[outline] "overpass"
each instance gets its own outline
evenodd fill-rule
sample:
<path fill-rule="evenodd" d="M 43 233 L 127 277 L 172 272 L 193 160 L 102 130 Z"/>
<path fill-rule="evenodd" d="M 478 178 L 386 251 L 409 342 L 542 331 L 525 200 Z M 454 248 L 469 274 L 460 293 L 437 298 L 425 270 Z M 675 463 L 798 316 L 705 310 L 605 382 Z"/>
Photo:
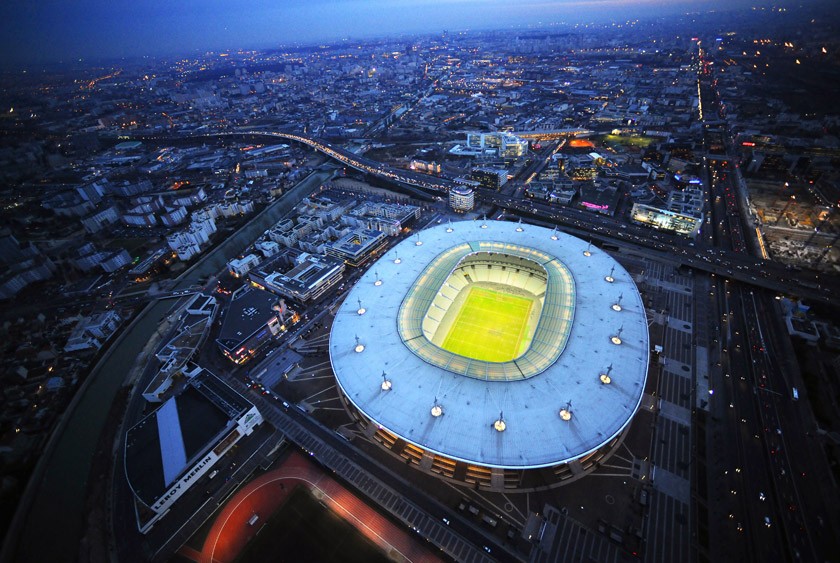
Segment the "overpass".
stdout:
<path fill-rule="evenodd" d="M 459 185 L 454 181 L 390 166 L 354 153 L 344 148 L 320 139 L 298 134 L 282 132 L 270 132 L 255 130 L 244 130 L 235 132 L 226 132 L 192 136 L 194 138 L 232 136 L 265 137 L 281 139 L 300 143 L 309 146 L 328 157 L 350 168 L 382 179 L 436 192 L 447 193 L 450 189 Z"/>
<path fill-rule="evenodd" d="M 606 242 L 619 241 L 668 253 L 670 261 L 768 289 L 833 304 L 840 289 L 840 280 L 834 275 L 789 270 L 774 261 L 756 259 L 746 254 L 702 247 L 692 248 L 684 241 L 632 225 L 628 226 L 614 219 L 571 208 L 548 206 L 519 200 L 498 193 L 481 190 L 479 198 L 484 202 L 518 214 L 554 224 L 566 224 L 588 232 L 588 236 Z M 459 185 L 454 181 L 398 168 L 358 155 L 346 149 L 323 140 L 293 133 L 252 130 L 189 136 L 188 138 L 215 138 L 227 136 L 240 136 L 282 139 L 307 145 L 346 166 L 382 179 L 440 193 L 448 193 L 449 189 Z"/>

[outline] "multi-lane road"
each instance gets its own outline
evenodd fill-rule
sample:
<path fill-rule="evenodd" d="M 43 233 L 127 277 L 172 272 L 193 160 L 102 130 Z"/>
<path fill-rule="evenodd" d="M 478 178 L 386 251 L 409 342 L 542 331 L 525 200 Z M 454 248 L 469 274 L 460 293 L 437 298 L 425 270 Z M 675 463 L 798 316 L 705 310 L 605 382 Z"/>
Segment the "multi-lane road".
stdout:
<path fill-rule="evenodd" d="M 753 257 L 746 252 L 746 241 L 737 211 L 738 203 L 733 192 L 718 194 L 728 209 L 725 216 L 715 215 L 709 227 L 716 229 L 722 220 L 728 228 L 720 233 L 714 243 L 721 244 L 724 240 L 732 241 L 731 250 L 708 246 L 702 239 L 695 242 L 640 226 L 628 224 L 615 218 L 574 208 L 554 206 L 530 200 L 526 201 L 516 195 L 504 195 L 496 192 L 481 190 L 478 195 L 482 202 L 500 207 L 512 212 L 576 229 L 586 236 L 608 242 L 612 239 L 669 253 L 671 259 L 690 267 L 728 277 L 772 290 L 833 304 L 840 289 L 840 278 L 827 274 L 792 270 L 779 263 Z M 384 180 L 419 188 L 443 195 L 457 185 L 454 181 L 390 166 L 354 153 L 344 148 L 322 140 L 294 133 L 243 130 L 241 131 L 192 136 L 196 138 L 243 137 L 280 139 L 304 144 L 348 167 Z"/>
<path fill-rule="evenodd" d="M 512 213 L 551 223 L 592 240 L 645 250 L 673 264 L 708 273 L 714 278 L 709 299 L 712 311 L 718 311 L 709 328 L 714 337 L 710 385 L 713 420 L 722 442 L 724 464 L 709 479 L 712 499 L 727 516 L 720 537 L 731 548 L 726 555 L 734 560 L 822 560 L 836 548 L 836 541 L 822 530 L 831 520 L 817 480 L 805 466 L 816 460 L 819 474 L 828 474 L 818 446 L 806 439 L 811 435 L 809 423 L 792 398 L 792 389 L 797 383 L 787 366 L 784 331 L 780 328 L 774 293 L 786 293 L 834 304 L 840 283 L 836 276 L 792 270 L 778 263 L 751 256 L 753 238 L 744 229 L 739 200 L 725 171 L 732 168 L 713 162 L 712 174 L 705 170 L 708 215 L 700 239 L 692 241 L 582 210 L 523 200 L 518 193 L 478 192 L 481 201 Z M 230 135 L 271 137 L 304 143 L 346 166 L 383 179 L 442 193 L 457 184 L 451 181 L 391 167 L 320 140 L 294 134 L 241 131 Z"/>

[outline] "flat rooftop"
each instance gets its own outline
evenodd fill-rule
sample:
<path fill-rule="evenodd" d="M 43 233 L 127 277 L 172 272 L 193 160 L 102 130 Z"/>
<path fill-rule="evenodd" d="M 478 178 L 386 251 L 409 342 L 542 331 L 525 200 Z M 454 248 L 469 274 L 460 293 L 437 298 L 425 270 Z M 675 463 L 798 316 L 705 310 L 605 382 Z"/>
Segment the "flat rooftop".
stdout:
<path fill-rule="evenodd" d="M 256 288 L 249 288 L 238 295 L 229 305 L 224 317 L 217 341 L 228 349 L 233 349 L 259 329 L 267 324 L 268 320 L 277 313 L 273 308 L 280 300 L 277 296 L 269 292 Z"/>
<path fill-rule="evenodd" d="M 647 321 L 641 296 L 629 273 L 606 253 L 573 236 L 532 225 L 480 220 L 438 225 L 400 243 L 373 264 L 352 289 L 336 314 L 330 337 L 330 356 L 336 379 L 346 397 L 368 418 L 410 443 L 443 456 L 485 466 L 518 469 L 552 466 L 579 458 L 609 442 L 627 426 L 640 404 L 647 375 L 650 348 Z M 556 359 L 534 356 L 540 365 L 526 378 L 508 372 L 504 377 L 480 377 L 470 370 L 475 361 L 446 352 L 428 342 L 422 333 L 412 336 L 418 346 L 451 355 L 452 364 L 434 364 L 411 349 L 398 329 L 401 306 L 431 264 L 452 250 L 466 246 L 477 249 L 492 247 L 504 254 L 506 246 L 564 266 L 549 276 L 549 287 L 560 271 L 568 271 L 575 288 L 572 320 L 564 347 Z M 564 320 L 562 307 L 542 312 L 540 323 Z M 572 418 L 564 421 L 558 413 L 567 406 Z M 601 383 L 601 374 L 610 374 L 610 384 Z M 504 431 L 495 430 L 494 423 L 502 419 Z M 432 416 L 433 406 L 439 406 L 443 415 Z M 390 382 L 390 390 L 383 390 L 383 378 Z M 485 362 L 491 369 L 506 365 Z"/>
<path fill-rule="evenodd" d="M 182 393 L 166 401 L 157 409 L 145 417 L 127 432 L 125 448 L 125 464 L 128 481 L 135 494 L 150 507 L 187 469 L 191 467 L 233 427 L 241 416 L 250 409 L 251 405 L 244 397 L 209 372 L 204 371 L 190 381 Z"/>

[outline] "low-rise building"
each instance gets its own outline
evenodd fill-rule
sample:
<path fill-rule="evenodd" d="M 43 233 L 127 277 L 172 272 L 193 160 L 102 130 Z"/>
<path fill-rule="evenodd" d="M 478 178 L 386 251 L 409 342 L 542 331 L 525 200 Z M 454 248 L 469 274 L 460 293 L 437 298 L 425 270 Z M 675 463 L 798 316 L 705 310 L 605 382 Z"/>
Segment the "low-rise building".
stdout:
<path fill-rule="evenodd" d="M 448 196 L 449 204 L 452 209 L 457 212 L 465 212 L 472 211 L 475 206 L 475 194 L 473 189 L 465 186 L 466 187 L 455 187 L 450 190 Z"/>
<path fill-rule="evenodd" d="M 231 301 L 224 315 L 221 328 L 216 342 L 224 355 L 237 364 L 242 364 L 253 358 L 263 346 L 288 329 L 290 325 L 297 321 L 297 315 L 287 307 L 284 301 L 273 294 L 258 288 L 247 286 L 233 293 Z"/>
<path fill-rule="evenodd" d="M 250 435 L 263 420 L 262 414 L 253 404 L 223 381 L 205 369 L 189 370 L 190 379 L 182 392 L 170 398 L 128 430 L 124 448 L 124 465 L 128 484 L 135 497 L 138 529 L 145 533 L 170 510 L 174 503 L 204 475 L 212 471 L 217 462 L 244 437 Z"/>
<path fill-rule="evenodd" d="M 315 256 L 307 253 L 303 253 L 296 258 L 294 267 L 286 272 L 273 271 L 268 273 L 261 271 L 253 271 L 248 275 L 253 283 L 278 295 L 289 298 L 301 303 L 316 299 L 339 282 L 345 269 L 345 261 L 329 256 Z"/>
<path fill-rule="evenodd" d="M 386 234 L 380 231 L 358 228 L 354 228 L 347 234 L 339 239 L 327 245 L 327 254 L 333 256 L 342 260 L 349 265 L 354 266 L 358 266 L 364 263 L 372 257 L 375 253 L 386 245 Z"/>
<path fill-rule="evenodd" d="M 64 348 L 64 352 L 72 352 L 88 350 L 98 350 L 116 331 L 122 322 L 121 317 L 115 311 L 112 310 L 79 320 L 75 327 L 74 327 Z"/>
<path fill-rule="evenodd" d="M 249 254 L 243 257 L 231 260 L 228 264 L 228 270 L 235 278 L 243 277 L 252 269 L 259 265 L 260 259 L 256 254 Z"/>

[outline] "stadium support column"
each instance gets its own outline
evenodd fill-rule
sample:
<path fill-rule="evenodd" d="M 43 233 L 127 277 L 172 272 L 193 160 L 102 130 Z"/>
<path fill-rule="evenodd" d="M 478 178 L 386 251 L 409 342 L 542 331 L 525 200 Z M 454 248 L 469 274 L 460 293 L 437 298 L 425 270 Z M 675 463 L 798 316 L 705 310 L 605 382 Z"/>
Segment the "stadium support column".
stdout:
<path fill-rule="evenodd" d="M 491 490 L 498 491 L 504 491 L 504 480 L 505 470 L 500 468 L 492 468 L 491 473 Z"/>
<path fill-rule="evenodd" d="M 431 472 L 432 465 L 434 460 L 434 454 L 425 449 L 422 457 L 420 461 L 420 468 L 426 472 Z"/>

